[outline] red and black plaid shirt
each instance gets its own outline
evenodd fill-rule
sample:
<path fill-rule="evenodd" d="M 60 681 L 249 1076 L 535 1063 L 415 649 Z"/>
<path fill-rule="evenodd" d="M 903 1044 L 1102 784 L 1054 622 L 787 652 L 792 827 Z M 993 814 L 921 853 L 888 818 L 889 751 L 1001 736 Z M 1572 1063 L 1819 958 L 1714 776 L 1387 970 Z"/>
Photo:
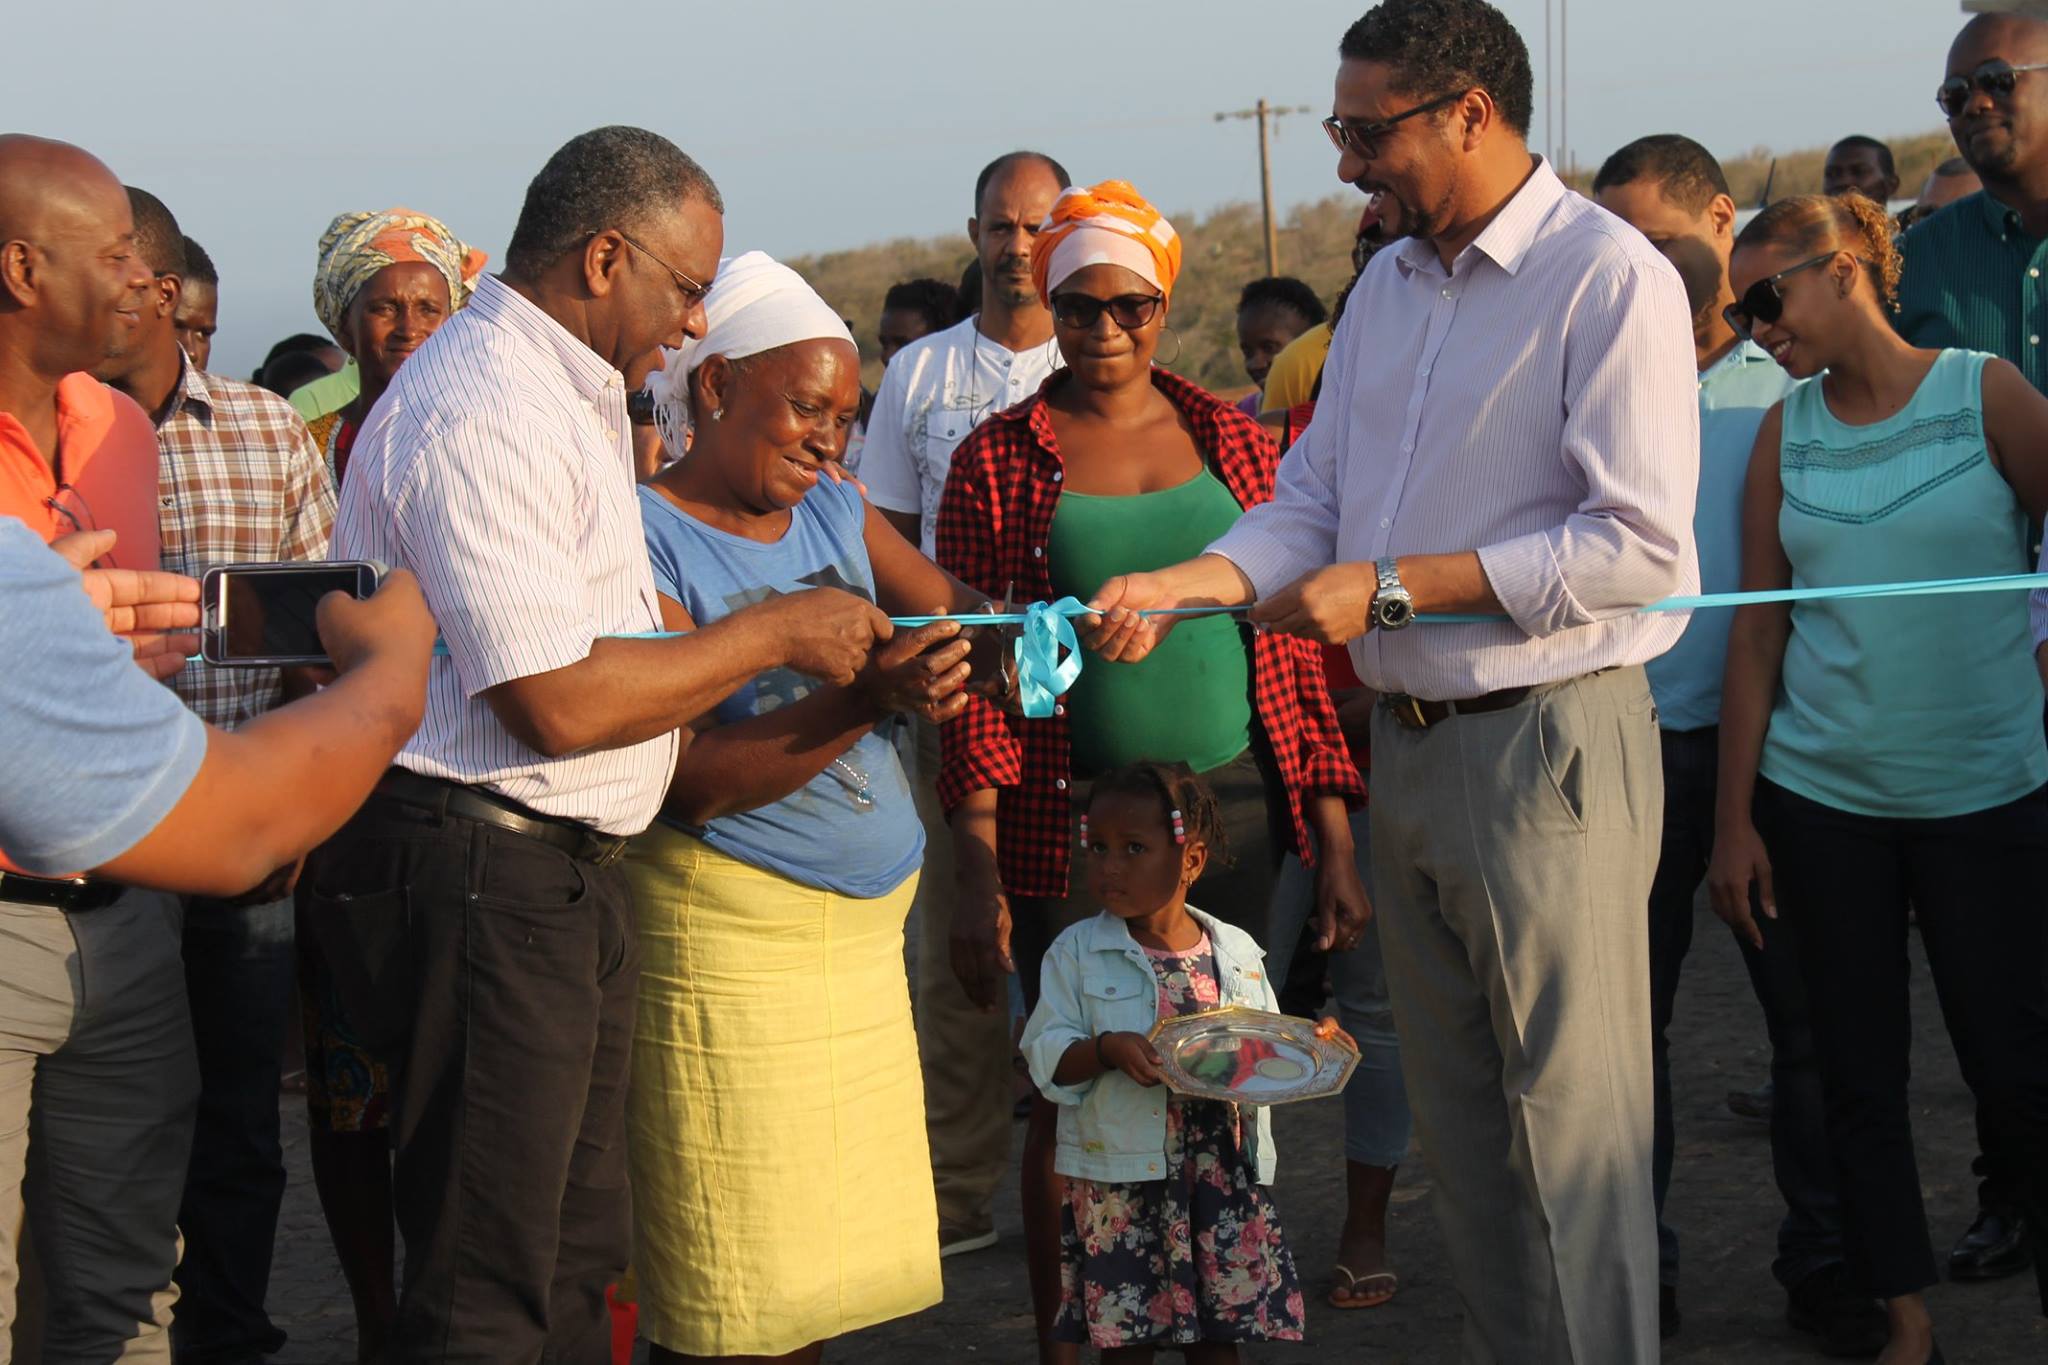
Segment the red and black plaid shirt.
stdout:
<path fill-rule="evenodd" d="M 1045 394 L 1071 376 L 1057 371 L 1032 399 L 983 423 L 955 452 L 938 516 L 936 544 L 938 562 L 971 586 L 998 599 L 1011 586 L 1018 601 L 1053 600 L 1047 546 L 1063 477 L 1063 462 L 1045 403 Z M 998 790 L 998 862 L 1005 888 L 1014 895 L 1052 897 L 1066 895 L 1070 860 L 1070 736 L 1063 705 L 1048 719 L 1025 720 L 978 698 L 942 730 L 941 800 L 949 811 L 977 789 Z M 1304 819 L 1304 798 L 1329 793 L 1356 805 L 1364 792 L 1338 726 L 1314 644 L 1263 632 L 1253 643 L 1253 707 L 1286 788 L 1296 849 L 1312 864 L 1315 848 Z M 1185 415 L 1206 463 L 1244 508 L 1272 498 L 1278 456 L 1271 440 L 1254 420 L 1170 371 L 1153 370 L 1154 385 Z"/>

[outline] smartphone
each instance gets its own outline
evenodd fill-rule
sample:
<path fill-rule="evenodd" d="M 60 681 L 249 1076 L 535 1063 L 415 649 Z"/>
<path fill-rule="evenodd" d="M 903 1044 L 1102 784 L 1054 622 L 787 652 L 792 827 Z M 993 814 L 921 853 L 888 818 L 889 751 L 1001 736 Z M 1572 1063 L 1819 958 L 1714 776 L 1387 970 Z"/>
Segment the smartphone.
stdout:
<path fill-rule="evenodd" d="M 269 667 L 324 665 L 329 662 L 316 627 L 316 608 L 325 594 L 338 591 L 362 600 L 376 593 L 383 567 L 368 561 L 317 562 L 228 564 L 209 569 L 202 578 L 201 658 L 219 667 Z"/>

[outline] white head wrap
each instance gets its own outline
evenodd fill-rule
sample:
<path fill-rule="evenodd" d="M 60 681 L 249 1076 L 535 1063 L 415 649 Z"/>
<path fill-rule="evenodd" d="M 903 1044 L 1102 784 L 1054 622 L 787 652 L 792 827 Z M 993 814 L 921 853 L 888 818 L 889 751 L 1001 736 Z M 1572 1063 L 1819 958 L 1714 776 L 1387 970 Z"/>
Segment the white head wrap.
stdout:
<path fill-rule="evenodd" d="M 657 420 L 671 459 L 680 458 L 695 422 L 690 410 L 689 375 L 708 357 L 719 354 L 735 360 L 801 341 L 824 338 L 856 342 L 841 316 L 795 271 L 757 250 L 722 260 L 704 302 L 707 324 L 703 338 L 689 340 L 678 350 L 663 350 L 664 367 L 649 377 L 648 388 L 655 400 Z"/>

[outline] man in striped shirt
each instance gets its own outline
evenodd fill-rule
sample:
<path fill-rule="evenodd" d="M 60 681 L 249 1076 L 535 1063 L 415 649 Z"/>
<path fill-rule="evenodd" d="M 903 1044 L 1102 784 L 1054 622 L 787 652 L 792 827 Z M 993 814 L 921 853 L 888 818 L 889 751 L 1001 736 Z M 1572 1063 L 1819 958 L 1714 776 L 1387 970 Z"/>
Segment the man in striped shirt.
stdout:
<path fill-rule="evenodd" d="M 623 369 L 704 329 L 703 297 L 722 253 L 722 199 L 701 168 L 661 136 L 613 126 L 572 138 L 531 182 L 500 277 L 483 277 L 468 307 L 437 330 L 400 371 L 356 438 L 342 499 L 335 552 L 412 568 L 441 626 L 448 654 L 434 662 L 425 721 L 365 810 L 308 863 L 306 904 L 354 1033 L 391 1062 L 395 1213 L 407 1248 L 390 1361 L 599 1364 L 610 1359 L 604 1290 L 624 1269 L 630 1240 L 622 1116 L 639 956 L 620 852 L 657 812 L 677 760 L 677 729 L 761 671 L 780 665 L 843 684 L 890 627 L 871 604 L 827 588 L 775 599 L 681 638 L 621 639 L 662 625 L 636 507 Z"/>
<path fill-rule="evenodd" d="M 1968 21 L 1952 44 L 1945 67 L 1942 105 L 1957 147 L 1984 186 L 1918 222 L 1903 238 L 1897 329 L 1919 347 L 1961 347 L 1997 355 L 2017 365 L 2035 387 L 2048 392 L 2048 181 L 2048 69 L 2048 21 L 2016 14 L 1981 14 Z M 2008 1173 L 1984 1150 L 1972 1165 L 1981 1182 L 1976 1216 L 1950 1252 L 1948 1273 L 1956 1280 L 1985 1280 L 2018 1273 L 2030 1267 L 2029 1233 Z M 2036 593 L 2036 615 L 2048 613 L 2048 594 Z"/>
<path fill-rule="evenodd" d="M 233 1359 L 278 1351 L 286 1339 L 264 1311 L 277 1221 L 286 1182 L 278 1105 L 286 1026 L 294 984 L 292 881 L 295 863 L 234 901 L 189 896 L 182 905 L 183 974 L 197 1050 L 200 1101 L 178 1224 L 185 1241 L 177 1275 L 180 1297 L 173 1335 L 178 1351 L 195 1359 Z M 187 243 L 169 209 L 151 193 L 129 187 L 138 251 L 154 277 L 132 337 L 95 375 L 135 400 L 155 423 L 159 458 L 159 526 L 163 568 L 194 577 L 222 563 L 324 558 L 335 517 L 335 491 L 304 424 L 283 398 L 253 386 L 203 372 L 177 339 Z M 231 730 L 271 709 L 283 696 L 279 671 L 189 667 L 172 680 L 181 697 L 208 724 Z"/>
<path fill-rule="evenodd" d="M 1339 178 L 1392 199 L 1409 240 L 1370 261 L 1337 328 L 1315 417 L 1283 461 L 1275 501 L 1249 512 L 1199 560 L 1103 585 L 1092 643 L 1112 657 L 1146 651 L 1164 623 L 1135 618 L 1131 608 L 1256 601 L 1254 622 L 1330 642 L 1348 641 L 1361 680 L 1382 696 L 1372 721 L 1372 841 L 1382 943 L 1418 1133 L 1440 1178 L 1434 1202 L 1467 1314 L 1467 1359 L 1538 1363 L 1655 1361 L 1659 1350 L 1647 944 L 1642 915 L 1660 845 L 1662 793 L 1656 715 L 1642 665 L 1671 647 L 1685 617 L 1636 609 L 1698 587 L 1691 523 L 1699 460 L 1696 377 L 1685 291 L 1674 269 L 1639 233 L 1570 191 L 1525 145 L 1533 84 L 1525 46 L 1503 14 L 1483 0 L 1385 0 L 1345 34 L 1328 132 L 1340 149 Z M 1407 628 L 1416 612 L 1474 614 L 1488 620 Z"/>

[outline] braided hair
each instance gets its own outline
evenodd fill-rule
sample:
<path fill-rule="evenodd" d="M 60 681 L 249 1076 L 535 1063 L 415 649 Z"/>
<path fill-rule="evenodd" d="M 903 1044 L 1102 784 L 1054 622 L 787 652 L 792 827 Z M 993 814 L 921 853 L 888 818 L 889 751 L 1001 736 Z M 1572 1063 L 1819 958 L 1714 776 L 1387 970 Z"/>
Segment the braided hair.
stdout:
<path fill-rule="evenodd" d="M 1187 841 L 1199 841 L 1207 847 L 1210 868 L 1227 865 L 1227 845 L 1219 801 L 1205 781 L 1185 764 L 1140 760 L 1119 767 L 1095 779 L 1090 792 L 1090 803 L 1108 793 L 1152 798 L 1161 802 L 1160 813 L 1162 824 L 1172 828 L 1172 812 L 1178 812 Z"/>
<path fill-rule="evenodd" d="M 1804 195 L 1774 201 L 1747 224 L 1735 239 L 1735 249 L 1772 244 L 1791 246 L 1799 255 L 1817 255 L 1832 248 L 1849 252 L 1862 263 L 1882 304 L 1892 312 L 1898 309 L 1898 287 L 1903 263 L 1893 237 L 1893 225 L 1882 207 L 1858 194 L 1834 196 Z"/>

